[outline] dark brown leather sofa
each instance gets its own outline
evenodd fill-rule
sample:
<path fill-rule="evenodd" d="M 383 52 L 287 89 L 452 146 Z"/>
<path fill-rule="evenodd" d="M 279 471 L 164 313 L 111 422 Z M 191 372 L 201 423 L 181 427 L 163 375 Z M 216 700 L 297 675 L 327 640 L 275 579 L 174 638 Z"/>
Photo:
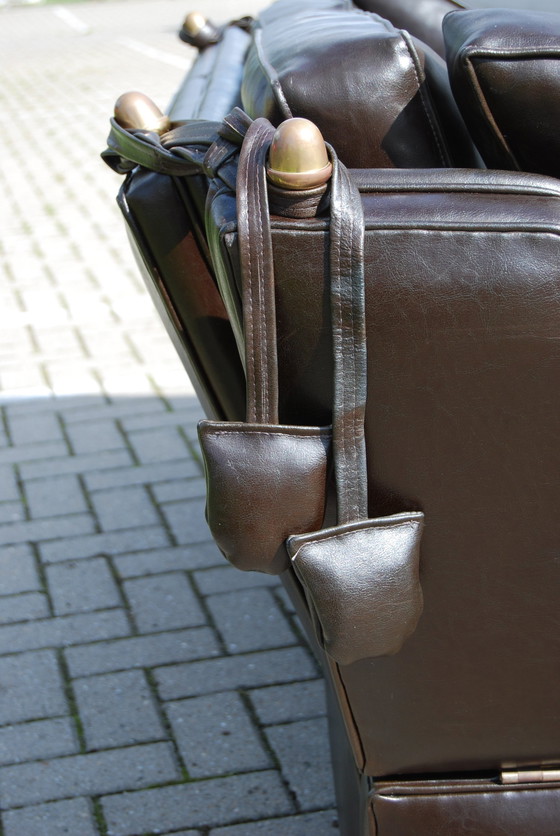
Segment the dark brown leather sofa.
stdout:
<path fill-rule="evenodd" d="M 282 575 L 325 670 L 341 831 L 346 836 L 549 836 L 560 834 L 560 513 L 560 14 L 468 9 L 450 0 L 362 0 L 355 6 L 343 0 L 281 0 L 265 11 L 251 32 L 237 25 L 223 30 L 221 41 L 204 49 L 169 111 L 174 124 L 222 118 L 237 104 L 253 119 L 266 116 L 274 125 L 293 115 L 315 120 L 358 187 L 364 219 L 365 343 L 367 350 L 367 396 L 365 401 L 368 513 L 373 518 L 422 511 L 425 521 L 419 559 L 424 608 L 415 630 L 397 652 L 340 663 L 325 651 L 301 584 L 290 567 Z M 121 132 L 110 141 L 110 160 L 123 171 L 140 161 L 126 179 L 119 199 L 149 288 L 211 418 L 245 421 L 243 286 L 235 183 L 200 173 L 162 173 L 161 152 L 128 148 Z M 326 286 L 329 220 L 321 209 L 312 217 L 271 216 L 280 425 L 326 426 L 333 420 L 332 312 Z M 206 95 L 217 72 L 237 81 L 218 95 Z M 160 141 L 170 159 L 180 143 L 173 131 Z M 370 622 L 358 620 L 351 625 L 359 641 Z"/>

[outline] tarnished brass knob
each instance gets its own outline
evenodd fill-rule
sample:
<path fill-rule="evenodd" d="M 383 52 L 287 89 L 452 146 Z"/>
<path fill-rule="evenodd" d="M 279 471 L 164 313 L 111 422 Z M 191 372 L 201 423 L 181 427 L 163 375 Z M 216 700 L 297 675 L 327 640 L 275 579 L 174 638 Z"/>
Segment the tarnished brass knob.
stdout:
<path fill-rule="evenodd" d="M 131 91 L 121 95 L 117 100 L 114 111 L 115 119 L 121 127 L 127 130 L 133 129 L 151 131 L 162 134 L 170 129 L 171 124 L 168 116 L 164 115 L 151 99 L 143 93 Z"/>
<path fill-rule="evenodd" d="M 270 181 L 276 185 L 286 189 L 295 190 L 311 189 L 323 185 L 331 177 L 332 165 L 329 161 L 324 140 L 317 126 L 309 120 L 303 118 L 295 117 L 281 123 L 274 136 L 269 152 L 267 173 Z"/>
<path fill-rule="evenodd" d="M 212 43 L 216 43 L 219 39 L 220 33 L 216 26 L 201 13 L 197 11 L 192 11 L 185 18 L 181 29 L 179 35 L 182 40 L 192 45 L 202 49 Z"/>

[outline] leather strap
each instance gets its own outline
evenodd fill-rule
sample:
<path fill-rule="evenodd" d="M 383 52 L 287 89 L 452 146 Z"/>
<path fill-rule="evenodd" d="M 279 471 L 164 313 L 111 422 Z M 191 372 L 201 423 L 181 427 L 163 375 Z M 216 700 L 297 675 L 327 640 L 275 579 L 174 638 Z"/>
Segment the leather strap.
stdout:
<path fill-rule="evenodd" d="M 266 155 L 275 130 L 268 120 L 259 118 L 250 125 L 245 136 L 239 158 L 236 188 L 237 196 L 237 216 L 241 270 L 247 387 L 247 422 L 278 424 L 278 379 L 273 258 L 267 190 L 266 169 Z"/>
<path fill-rule="evenodd" d="M 364 244 L 364 221 L 361 197 L 347 170 L 331 151 L 333 166 L 330 207 L 330 270 L 334 365 L 333 444 L 338 507 L 338 523 L 343 524 L 368 518 L 367 490 L 367 466 L 364 427 L 367 385 L 367 371 L 363 250 Z"/>

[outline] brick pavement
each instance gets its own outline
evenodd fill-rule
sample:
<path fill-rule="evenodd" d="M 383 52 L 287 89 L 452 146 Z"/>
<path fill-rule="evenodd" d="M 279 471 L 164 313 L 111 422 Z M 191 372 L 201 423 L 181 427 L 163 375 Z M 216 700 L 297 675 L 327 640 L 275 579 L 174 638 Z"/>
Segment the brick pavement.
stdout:
<path fill-rule="evenodd" d="M 0 9 L 0 49 L 3 59 L 0 99 L 3 116 L 0 330 L 0 799 L 2 836 L 125 836 L 172 833 L 176 836 L 322 836 L 337 832 L 328 758 L 322 687 L 315 663 L 302 639 L 288 600 L 274 578 L 236 572 L 227 566 L 211 542 L 203 517 L 204 484 L 193 436 L 200 407 L 138 277 L 114 199 L 120 180 L 99 161 L 115 96 L 127 89 L 141 89 L 165 105 L 194 54 L 173 36 L 187 9 L 175 0 L 116 2 Z M 256 10 L 260 2 L 206 1 L 204 8 L 217 20 Z"/>

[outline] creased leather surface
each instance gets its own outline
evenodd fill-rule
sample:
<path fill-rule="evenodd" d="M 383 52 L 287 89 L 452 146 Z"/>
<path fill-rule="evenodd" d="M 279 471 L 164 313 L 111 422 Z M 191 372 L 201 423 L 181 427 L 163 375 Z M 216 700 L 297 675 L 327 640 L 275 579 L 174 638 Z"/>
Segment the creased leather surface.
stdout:
<path fill-rule="evenodd" d="M 560 14 L 496 9 L 452 13 L 444 20 L 444 32 L 447 48 L 447 58 L 453 91 L 469 129 L 488 167 L 514 169 L 558 176 L 560 171 Z"/>
<path fill-rule="evenodd" d="M 207 480 L 207 519 L 215 541 L 224 554 L 237 568 L 277 574 L 285 570 L 289 563 L 284 543 L 289 534 L 314 530 L 323 523 L 331 443 L 330 430 L 316 428 L 201 421 L 198 427 Z"/>
<path fill-rule="evenodd" d="M 424 48 L 381 18 L 340 2 L 337 9 L 330 3 L 303 4 L 299 11 L 281 14 L 286 0 L 279 0 L 261 19 L 246 60 L 242 90 L 243 107 L 253 119 L 263 115 L 275 124 L 290 116 L 304 116 L 316 123 L 343 163 L 350 167 L 435 167 L 453 165 L 475 165 L 472 146 L 452 97 L 443 60 L 428 47 Z"/>
<path fill-rule="evenodd" d="M 445 15 L 454 10 L 469 7 L 464 4 L 450 0 L 397 0 L 356 0 L 356 5 L 365 10 L 378 14 L 387 19 L 396 27 L 407 30 L 412 35 L 419 38 L 427 44 L 441 56 L 445 58 L 445 50 L 442 31 L 442 22 Z"/>
<path fill-rule="evenodd" d="M 287 544 L 293 567 L 305 589 L 311 606 L 320 624 L 323 645 L 333 659 L 343 665 L 367 658 L 395 654 L 414 631 L 422 612 L 422 593 L 419 578 L 419 550 L 423 519 L 423 514 L 403 514 L 339 526 L 299 537 L 290 537 Z"/>
<path fill-rule="evenodd" d="M 558 836 L 560 820 L 560 784 L 504 786 L 489 780 L 466 779 L 462 781 L 412 781 L 407 783 L 379 785 L 371 794 L 374 828 L 370 836 L 432 836 L 437 833 L 443 836 Z"/>

